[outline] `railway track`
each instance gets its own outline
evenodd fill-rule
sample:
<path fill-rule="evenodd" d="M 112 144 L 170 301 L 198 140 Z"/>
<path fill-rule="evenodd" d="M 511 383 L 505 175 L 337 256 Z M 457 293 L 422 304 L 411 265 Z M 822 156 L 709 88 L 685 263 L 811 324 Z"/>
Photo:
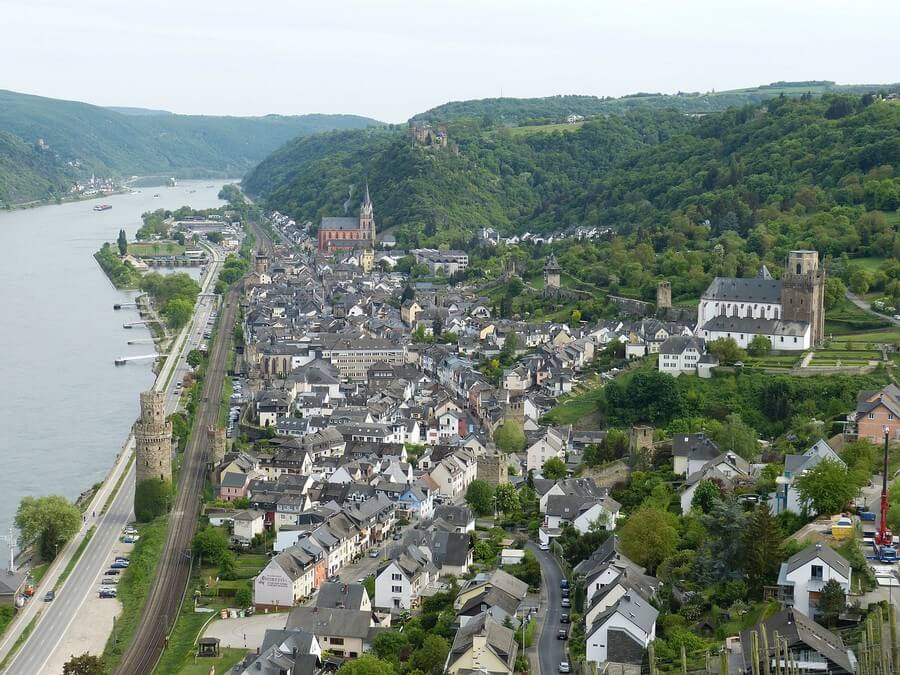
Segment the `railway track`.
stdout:
<path fill-rule="evenodd" d="M 123 675 L 140 675 L 152 673 L 166 644 L 189 579 L 191 564 L 191 544 L 196 528 L 209 451 L 206 429 L 211 425 L 217 424 L 227 357 L 240 295 L 239 287 L 234 287 L 227 293 L 220 316 L 221 320 L 211 351 L 199 406 L 180 472 L 174 508 L 170 511 L 165 543 L 147 601 L 138 627 L 116 671 Z"/>

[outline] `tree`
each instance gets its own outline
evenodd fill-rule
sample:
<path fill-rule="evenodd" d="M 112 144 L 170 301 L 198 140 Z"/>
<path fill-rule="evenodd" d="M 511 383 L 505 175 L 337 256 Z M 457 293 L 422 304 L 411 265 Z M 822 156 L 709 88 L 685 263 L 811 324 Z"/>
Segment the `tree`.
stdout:
<path fill-rule="evenodd" d="M 749 520 L 744 535 L 745 562 L 744 566 L 748 582 L 751 590 L 757 597 L 761 596 L 764 585 L 773 584 L 776 579 L 780 562 L 782 558 L 782 535 L 768 505 L 760 504 L 754 510 Z"/>
<path fill-rule="evenodd" d="M 204 560 L 214 564 L 221 564 L 230 555 L 229 544 L 229 539 L 227 533 L 221 528 L 217 527 L 207 526 L 196 534 L 192 542 L 192 549 L 195 556 L 202 556 Z"/>
<path fill-rule="evenodd" d="M 465 499 L 475 514 L 483 516 L 493 514 L 494 506 L 494 491 L 491 485 L 484 480 L 476 479 L 470 483 L 466 491 Z"/>
<path fill-rule="evenodd" d="M 514 486 L 509 483 L 501 483 L 495 489 L 494 494 L 497 510 L 508 515 L 518 512 L 520 508 L 519 496 Z"/>
<path fill-rule="evenodd" d="M 708 479 L 704 479 L 699 482 L 692 498 L 691 507 L 696 508 L 705 513 L 710 512 L 715 502 L 721 498 L 721 491 L 718 485 L 714 482 Z"/>
<path fill-rule="evenodd" d="M 737 343 L 734 338 L 726 337 L 711 341 L 707 345 L 708 351 L 717 357 L 721 364 L 732 364 L 746 358 L 746 353 Z"/>
<path fill-rule="evenodd" d="M 356 658 L 346 661 L 337 671 L 337 675 L 396 675 L 396 672 L 392 664 L 369 654 L 363 654 Z"/>
<path fill-rule="evenodd" d="M 755 357 L 759 357 L 767 355 L 771 351 L 772 347 L 770 339 L 763 335 L 755 335 L 749 344 L 747 350 L 748 354 Z"/>
<path fill-rule="evenodd" d="M 186 359 L 188 364 L 193 368 L 197 368 L 200 364 L 204 362 L 205 356 L 201 351 L 196 349 L 192 349 L 188 354 Z"/>
<path fill-rule="evenodd" d="M 77 533 L 83 521 L 81 512 L 63 496 L 52 495 L 38 498 L 27 496 L 22 498 L 15 517 L 15 524 L 21 534 L 24 545 L 38 544 L 42 558 L 49 561 L 55 557 L 58 549 Z"/>
<path fill-rule="evenodd" d="M 619 536 L 624 553 L 632 560 L 638 564 L 648 568 L 651 575 L 660 563 L 674 553 L 678 545 L 679 535 L 674 524 L 675 516 L 652 507 L 642 507 L 632 515 L 621 529 Z"/>
<path fill-rule="evenodd" d="M 406 302 L 404 301 L 415 299 L 415 293 L 412 287 L 408 283 L 404 288 L 404 289 L 401 295 L 401 302 Z"/>
<path fill-rule="evenodd" d="M 499 356 L 501 362 L 505 365 L 510 365 L 514 360 L 516 352 L 518 348 L 518 339 L 515 332 L 511 331 L 507 333 L 504 339 Z"/>
<path fill-rule="evenodd" d="M 582 312 L 576 308 L 571 311 L 571 319 L 572 323 L 576 324 L 580 322 L 582 317 Z"/>
<path fill-rule="evenodd" d="M 148 522 L 167 512 L 171 499 L 172 490 L 170 482 L 155 478 L 143 480 L 135 486 L 134 510 L 136 519 L 140 522 Z"/>
<path fill-rule="evenodd" d="M 118 236 L 117 243 L 120 256 L 125 256 L 127 253 L 128 244 L 127 241 L 127 237 L 124 229 L 120 229 Z"/>
<path fill-rule="evenodd" d="M 844 590 L 836 579 L 829 579 L 822 588 L 819 599 L 818 609 L 818 613 L 821 617 L 825 626 L 830 627 L 835 625 L 840 614 L 846 608 L 846 599 Z"/>
<path fill-rule="evenodd" d="M 493 434 L 493 439 L 498 448 L 506 453 L 517 452 L 525 449 L 527 441 L 522 424 L 517 421 L 509 420 L 499 426 Z"/>
<path fill-rule="evenodd" d="M 63 675 L 105 675 L 105 664 L 102 656 L 97 656 L 86 652 L 79 656 L 73 656 L 63 665 Z"/>
<path fill-rule="evenodd" d="M 372 642 L 371 650 L 375 657 L 392 663 L 397 667 L 401 659 L 410 648 L 409 641 L 406 632 L 386 631 L 377 635 Z"/>
<path fill-rule="evenodd" d="M 816 514 L 833 514 L 841 512 L 844 508 L 855 496 L 857 487 L 850 478 L 848 470 L 843 463 L 826 458 L 804 474 L 798 477 L 794 483 L 797 489 L 800 501 L 806 511 Z"/>
<path fill-rule="evenodd" d="M 178 329 L 186 325 L 190 320 L 193 313 L 194 306 L 192 302 L 183 298 L 174 298 L 165 304 L 164 311 L 169 326 L 174 329 Z"/>
<path fill-rule="evenodd" d="M 238 589 L 235 594 L 235 603 L 240 607 L 249 607 L 253 602 L 253 594 L 248 584 Z"/>
<path fill-rule="evenodd" d="M 849 281 L 850 287 L 853 292 L 860 295 L 867 293 L 871 285 L 871 276 L 865 269 L 858 269 L 851 274 Z"/>
<path fill-rule="evenodd" d="M 419 670 L 424 673 L 439 672 L 443 672 L 442 666 L 446 661 L 450 646 L 447 640 L 439 635 L 429 634 L 424 639 L 421 645 L 415 652 L 412 657 L 411 662 L 412 667 Z"/>
<path fill-rule="evenodd" d="M 727 416 L 724 423 L 712 422 L 708 424 L 707 432 L 709 436 L 719 447 L 724 452 L 732 452 L 750 462 L 759 455 L 759 445 L 757 432 L 751 427 L 745 424 L 738 413 L 732 413 Z"/>
<path fill-rule="evenodd" d="M 567 473 L 567 469 L 563 460 L 557 457 L 550 457 L 544 464 L 542 468 L 542 474 L 545 479 L 558 480 L 566 477 Z"/>
<path fill-rule="evenodd" d="M 824 306 L 825 310 L 830 310 L 834 308 L 843 301 L 846 293 L 846 287 L 844 283 L 840 278 L 830 276 L 826 278 L 824 292 Z"/>

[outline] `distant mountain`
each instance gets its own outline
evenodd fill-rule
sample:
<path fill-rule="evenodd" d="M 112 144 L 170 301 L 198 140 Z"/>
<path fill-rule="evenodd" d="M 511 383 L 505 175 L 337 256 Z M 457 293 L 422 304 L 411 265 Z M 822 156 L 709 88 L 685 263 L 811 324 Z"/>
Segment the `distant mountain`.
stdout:
<path fill-rule="evenodd" d="M 127 115 L 134 115 L 138 116 L 147 115 L 170 115 L 175 114 L 168 111 L 142 108 L 138 107 L 130 107 L 108 106 L 105 109 Z"/>
<path fill-rule="evenodd" d="M 17 201 L 46 198 L 41 191 L 48 185 L 67 182 L 70 175 L 103 175 L 124 176 L 148 174 L 169 174 L 181 177 L 241 175 L 283 144 L 298 136 L 336 129 L 356 129 L 379 125 L 376 120 L 352 115 L 319 115 L 247 117 L 229 117 L 182 115 L 138 109 L 110 109 L 78 102 L 53 99 L 0 90 L 0 131 L 17 138 L 18 144 L 8 139 L 0 147 L 0 167 L 20 167 L 25 175 L 17 178 L 0 175 L 0 185 L 19 185 L 15 192 Z M 13 199 L 11 191 L 0 193 L 0 202 Z M 28 152 L 35 153 L 40 140 L 42 149 L 28 161 Z"/>
<path fill-rule="evenodd" d="M 862 94 L 872 92 L 894 92 L 900 90 L 900 84 L 877 84 L 839 85 L 831 81 L 806 81 L 802 82 L 779 82 L 750 88 L 702 93 L 681 92 L 671 95 L 656 93 L 639 93 L 618 98 L 572 95 L 563 95 L 539 98 L 495 98 L 450 102 L 415 115 L 412 120 L 443 122 L 461 118 L 491 118 L 492 122 L 512 126 L 563 121 L 570 114 L 585 116 L 623 112 L 640 108 L 671 109 L 684 113 L 702 114 L 723 111 L 729 108 L 757 104 L 765 100 L 781 96 L 800 97 L 808 93 L 816 96 L 829 93 Z"/>

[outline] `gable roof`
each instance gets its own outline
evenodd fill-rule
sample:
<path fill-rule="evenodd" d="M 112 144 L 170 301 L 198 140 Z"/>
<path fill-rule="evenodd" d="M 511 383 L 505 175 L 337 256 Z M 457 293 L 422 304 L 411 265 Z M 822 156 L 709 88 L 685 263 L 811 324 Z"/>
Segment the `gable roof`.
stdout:
<path fill-rule="evenodd" d="M 817 543 L 818 544 L 812 544 L 789 558 L 786 563 L 786 571 L 791 572 L 816 559 L 821 560 L 843 576 L 849 579 L 850 571 L 850 566 L 847 560 L 828 546 Z"/>
<path fill-rule="evenodd" d="M 596 617 L 595 621 L 586 634 L 592 635 L 615 614 L 619 614 L 635 625 L 643 632 L 648 635 L 653 631 L 659 611 L 646 599 L 637 592 L 629 592 L 623 596 L 613 605 Z"/>
<path fill-rule="evenodd" d="M 450 652 L 449 664 L 452 664 L 472 648 L 473 640 L 476 635 L 483 635 L 486 639 L 486 646 L 498 658 L 505 663 L 511 672 L 514 668 L 516 654 L 518 646 L 515 640 L 515 635 L 514 631 L 503 626 L 497 622 L 485 612 L 474 617 L 457 631 Z"/>
<path fill-rule="evenodd" d="M 752 279 L 716 277 L 702 295 L 702 299 L 732 302 L 781 304 L 781 297 L 782 283 L 778 280 L 757 277 Z"/>
<path fill-rule="evenodd" d="M 325 608 L 300 606 L 292 608 L 288 618 L 286 628 L 291 629 L 299 628 L 315 635 L 321 635 L 350 638 L 364 638 L 368 635 L 371 622 L 371 612 L 349 609 Z"/>
<path fill-rule="evenodd" d="M 326 582 L 320 585 L 316 599 L 315 606 L 321 609 L 361 609 L 367 593 L 365 587 L 361 584 L 336 583 Z"/>

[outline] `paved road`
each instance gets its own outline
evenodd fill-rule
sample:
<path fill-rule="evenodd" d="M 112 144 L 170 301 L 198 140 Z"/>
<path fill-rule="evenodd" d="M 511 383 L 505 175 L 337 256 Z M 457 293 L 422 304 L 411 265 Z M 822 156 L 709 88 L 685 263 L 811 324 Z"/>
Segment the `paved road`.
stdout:
<path fill-rule="evenodd" d="M 82 531 L 66 548 L 45 577 L 34 598 L 0 645 L 0 655 L 7 653 L 21 632 L 37 612 L 41 611 L 38 622 L 27 640 L 10 663 L 5 672 L 9 675 L 33 675 L 41 673 L 57 646 L 62 642 L 89 594 L 95 593 L 102 575 L 111 561 L 111 551 L 124 526 L 131 518 L 134 490 L 134 470 L 132 466 L 127 477 L 107 512 L 95 519 L 89 518 Z M 156 389 L 165 391 L 168 411 L 173 412 L 179 398 L 174 386 L 186 366 L 186 355 L 189 350 L 191 336 L 202 333 L 214 304 L 211 298 L 201 297 L 194 319 L 177 337 L 154 385 Z M 40 597 L 53 586 L 91 525 L 96 525 L 97 529 L 72 572 L 60 589 L 56 601 L 44 604 Z M 133 438 L 129 436 L 126 446 L 109 477 L 89 507 L 88 512 L 100 513 L 107 498 L 125 467 L 134 447 Z M 202 285 L 204 292 L 211 289 L 221 265 L 221 254 L 212 250 L 213 260 L 207 270 Z M 169 373 L 174 370 L 176 374 L 169 378 Z"/>
<path fill-rule="evenodd" d="M 863 311 L 900 327 L 900 320 L 896 320 L 891 316 L 877 312 L 871 308 L 871 304 L 848 290 L 845 294 L 848 300 L 849 300 L 856 306 Z"/>
<path fill-rule="evenodd" d="M 558 672 L 559 663 L 568 659 L 566 650 L 567 642 L 556 638 L 560 627 L 570 630 L 571 624 L 560 624 L 560 617 L 563 612 L 561 605 L 562 598 L 560 584 L 563 577 L 562 572 L 555 558 L 547 552 L 541 551 L 533 542 L 527 545 L 537 557 L 542 570 L 542 605 L 540 631 L 538 638 L 538 656 L 541 675 L 550 675 Z"/>

